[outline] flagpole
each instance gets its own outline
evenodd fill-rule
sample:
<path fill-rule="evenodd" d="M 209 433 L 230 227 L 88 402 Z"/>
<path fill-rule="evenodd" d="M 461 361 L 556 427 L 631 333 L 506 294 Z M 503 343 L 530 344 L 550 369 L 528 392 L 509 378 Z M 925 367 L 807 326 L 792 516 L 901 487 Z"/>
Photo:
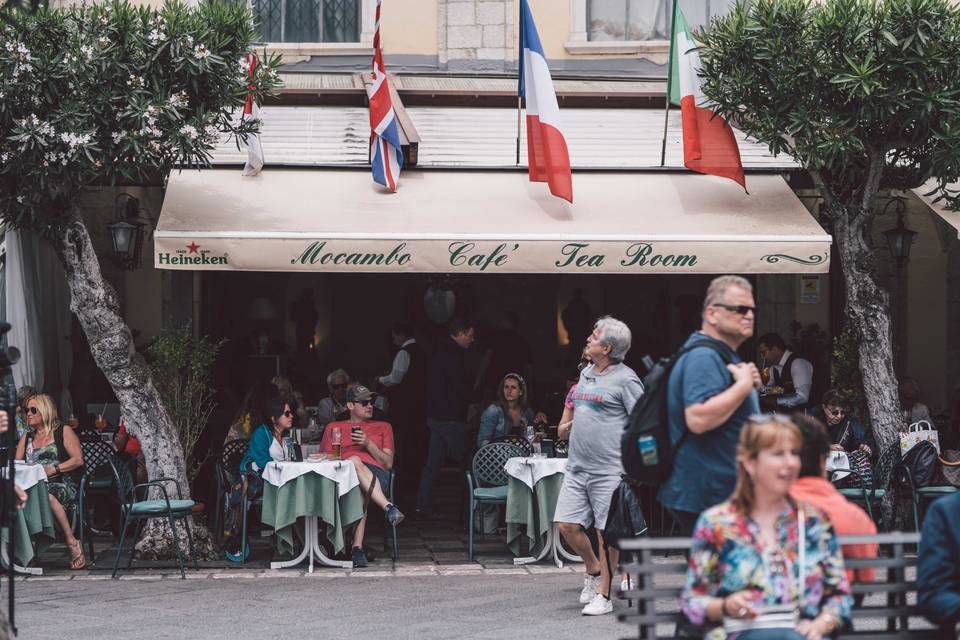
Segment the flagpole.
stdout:
<path fill-rule="evenodd" d="M 674 55 L 677 11 L 677 0 L 673 0 L 672 4 L 671 21 L 671 31 L 668 61 L 668 70 L 665 97 L 665 104 L 664 121 L 660 165 L 661 167 L 665 166 L 665 155 L 670 106 L 670 93 L 672 82 L 672 75 Z"/>
<path fill-rule="evenodd" d="M 520 89 L 520 83 L 522 82 L 523 48 L 523 9 L 522 2 L 518 2 L 519 11 L 518 22 L 518 89 L 517 112 L 516 156 L 515 161 L 516 166 L 519 166 L 520 158 L 521 132 L 521 105 L 522 99 Z"/>

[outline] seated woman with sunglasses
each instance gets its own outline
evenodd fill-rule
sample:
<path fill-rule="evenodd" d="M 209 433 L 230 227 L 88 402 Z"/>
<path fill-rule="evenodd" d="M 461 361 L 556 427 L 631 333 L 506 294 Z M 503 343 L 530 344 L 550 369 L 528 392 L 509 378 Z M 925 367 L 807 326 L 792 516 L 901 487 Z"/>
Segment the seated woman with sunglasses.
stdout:
<path fill-rule="evenodd" d="M 239 546 L 239 538 L 236 534 L 242 524 L 242 499 L 245 493 L 248 499 L 253 499 L 262 493 L 263 486 L 262 473 L 270 461 L 282 461 L 287 459 L 287 453 L 283 443 L 284 433 L 291 428 L 293 423 L 294 409 L 277 394 L 265 401 L 264 408 L 270 424 L 265 423 L 256 428 L 251 436 L 247 450 L 239 465 L 242 479 L 232 488 L 228 502 L 224 529 L 225 535 L 236 538 Z M 249 551 L 238 548 L 235 552 L 226 551 L 226 557 L 231 561 L 242 562 Z"/>
<path fill-rule="evenodd" d="M 69 568 L 75 570 L 83 569 L 86 564 L 80 541 L 75 537 L 67 512 L 75 508 L 78 494 L 79 472 L 84 463 L 79 440 L 72 428 L 59 422 L 56 406 L 49 395 L 41 394 L 31 397 L 27 402 L 25 414 L 28 430 L 20 440 L 16 452 L 16 459 L 43 465 L 48 481 L 49 502 L 54 519 L 65 538 L 70 558 Z"/>
<path fill-rule="evenodd" d="M 741 432 L 737 454 L 737 485 L 730 499 L 702 513 L 695 527 L 686 582 L 681 598 L 682 611 L 693 624 L 706 627 L 706 640 L 729 638 L 739 640 L 819 640 L 830 635 L 849 618 L 853 602 L 836 534 L 828 519 L 814 507 L 793 501 L 788 494 L 801 469 L 802 435 L 794 423 L 781 416 L 757 416 L 747 421 Z"/>
<path fill-rule="evenodd" d="M 872 458 L 876 456 L 877 446 L 871 432 L 861 423 L 849 416 L 849 403 L 846 397 L 837 390 L 831 389 L 824 394 L 819 410 L 814 411 L 811 415 L 827 425 L 832 444 L 831 449 L 835 451 L 844 451 L 848 453 L 856 451 L 862 451 Z"/>

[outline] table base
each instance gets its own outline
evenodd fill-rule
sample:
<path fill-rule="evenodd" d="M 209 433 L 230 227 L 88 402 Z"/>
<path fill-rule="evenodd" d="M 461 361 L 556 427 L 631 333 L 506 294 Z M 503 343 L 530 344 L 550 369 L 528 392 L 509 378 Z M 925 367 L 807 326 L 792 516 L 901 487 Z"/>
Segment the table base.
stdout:
<path fill-rule="evenodd" d="M 547 538 L 539 555 L 535 557 L 533 556 L 514 558 L 513 563 L 517 565 L 531 564 L 545 559 L 548 555 L 552 555 L 554 564 L 559 568 L 563 568 L 563 561 L 561 557 L 570 562 L 582 563 L 582 559 L 578 556 L 569 554 L 560 542 L 560 536 L 558 524 L 554 523 L 547 533 Z"/>
<path fill-rule="evenodd" d="M 39 576 L 43 575 L 43 569 L 38 567 L 25 567 L 18 565 L 14 562 L 13 567 L 14 571 L 19 574 Z M 2 544 L 0 547 L 0 563 L 5 571 L 11 565 L 9 557 L 7 544 Z"/>
<path fill-rule="evenodd" d="M 319 540 L 319 518 L 315 516 L 304 516 L 305 524 L 303 551 L 295 558 L 287 561 L 271 562 L 271 569 L 291 568 L 298 565 L 309 556 L 309 572 L 313 573 L 315 557 L 319 565 L 341 568 L 353 568 L 353 561 L 339 561 L 328 557 L 324 552 Z"/>

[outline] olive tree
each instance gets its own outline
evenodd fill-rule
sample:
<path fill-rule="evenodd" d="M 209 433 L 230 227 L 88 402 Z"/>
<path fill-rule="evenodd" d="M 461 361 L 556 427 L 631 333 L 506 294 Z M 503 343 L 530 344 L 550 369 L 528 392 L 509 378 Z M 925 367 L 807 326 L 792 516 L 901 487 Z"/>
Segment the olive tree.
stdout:
<path fill-rule="evenodd" d="M 891 445 L 903 427 L 893 363 L 889 294 L 878 284 L 872 231 L 878 194 L 887 190 L 917 188 L 930 178 L 938 179 L 941 195 L 955 204 L 957 197 L 945 188 L 960 176 L 960 9 L 950 0 L 756 0 L 740 5 L 696 35 L 701 47 L 703 91 L 719 113 L 774 152 L 792 155 L 811 175 L 824 201 L 823 214 L 833 231 L 846 289 L 846 314 L 857 341 L 865 398 L 875 435 L 883 447 Z"/>
<path fill-rule="evenodd" d="M 235 116 L 251 89 L 258 100 L 277 87 L 279 58 L 273 57 L 256 66 L 252 81 L 243 60 L 256 35 L 252 17 L 243 3 L 208 2 L 192 8 L 174 1 L 161 8 L 135 7 L 122 0 L 67 9 L 10 12 L 0 30 L 0 220 L 9 227 L 36 231 L 52 244 L 63 266 L 71 295 L 71 307 L 86 335 L 95 360 L 118 398 L 128 430 L 141 440 L 150 478 L 173 477 L 189 492 L 184 456 L 176 431 L 146 363 L 137 352 L 114 291 L 104 279 L 79 203 L 89 185 L 160 184 L 172 168 L 194 169 L 208 166 L 213 148 L 222 135 L 244 138 L 260 126 L 256 121 L 239 121 Z M 170 554 L 170 532 L 154 519 L 140 542 L 139 549 L 152 557 Z"/>

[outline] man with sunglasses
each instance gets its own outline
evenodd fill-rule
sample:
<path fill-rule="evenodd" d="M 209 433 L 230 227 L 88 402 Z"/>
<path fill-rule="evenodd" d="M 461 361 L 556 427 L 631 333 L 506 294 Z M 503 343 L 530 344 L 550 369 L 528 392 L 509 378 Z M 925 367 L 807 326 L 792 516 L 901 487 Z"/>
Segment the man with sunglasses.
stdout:
<path fill-rule="evenodd" d="M 836 389 L 831 389 L 824 394 L 819 411 L 812 412 L 813 417 L 817 418 L 826 425 L 832 444 L 830 448 L 834 451 L 844 451 L 850 453 L 856 451 L 861 451 L 872 458 L 878 449 L 872 434 L 865 426 L 850 415 L 848 399 Z"/>
<path fill-rule="evenodd" d="M 351 381 L 349 374 L 344 369 L 336 369 L 327 376 L 328 397 L 322 399 L 318 404 L 318 423 L 321 428 L 337 419 L 337 417 L 346 411 L 346 397 L 347 389 Z"/>
<path fill-rule="evenodd" d="M 716 278 L 710 283 L 704 300 L 701 329 L 690 336 L 683 347 L 690 349 L 679 358 L 670 373 L 667 392 L 667 407 L 672 444 L 677 447 L 672 473 L 659 494 L 660 502 L 672 511 L 679 525 L 679 535 L 690 536 L 700 512 L 730 497 L 736 483 L 736 454 L 741 428 L 750 416 L 760 412 L 757 390 L 762 384 L 756 365 L 742 361 L 736 350 L 753 335 L 756 311 L 751 284 L 742 277 L 728 275 Z"/>
<path fill-rule="evenodd" d="M 385 421 L 372 420 L 376 395 L 365 386 L 355 384 L 348 388 L 345 395 L 349 418 L 344 421 L 330 422 L 325 429 L 321 443 L 321 451 L 333 452 L 333 434 L 339 430 L 341 441 L 341 458 L 352 462 L 356 469 L 361 489 L 367 500 L 384 509 L 388 525 L 394 526 L 400 523 L 405 517 L 385 495 L 389 491 L 390 475 L 389 471 L 394 465 L 394 441 L 392 426 Z M 368 563 L 363 547 L 363 542 L 367 513 L 365 504 L 364 514 L 355 531 L 352 548 L 353 567 L 358 568 L 366 567 Z"/>

